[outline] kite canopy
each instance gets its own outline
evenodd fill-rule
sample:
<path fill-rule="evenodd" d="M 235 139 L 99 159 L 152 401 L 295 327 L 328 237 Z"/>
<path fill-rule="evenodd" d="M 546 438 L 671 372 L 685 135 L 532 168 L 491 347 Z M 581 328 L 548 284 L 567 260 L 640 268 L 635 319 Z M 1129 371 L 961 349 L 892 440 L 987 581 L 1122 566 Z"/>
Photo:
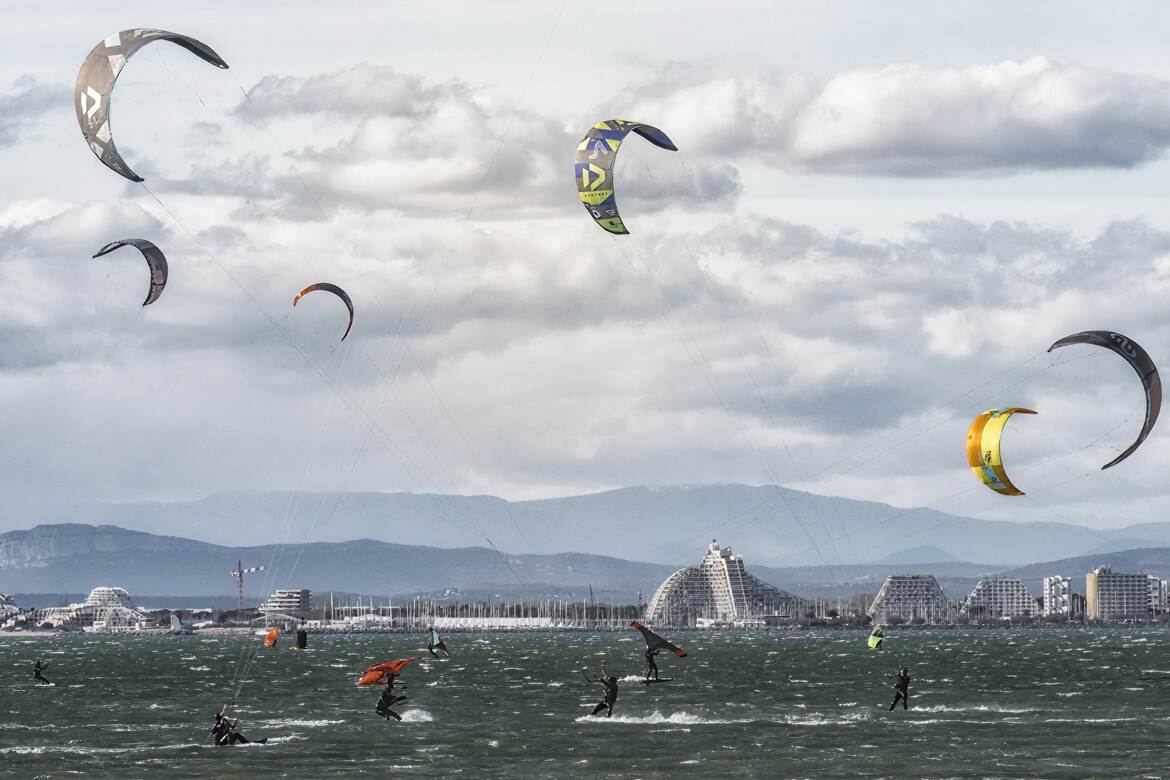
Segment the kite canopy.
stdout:
<path fill-rule="evenodd" d="M 281 631 L 279 627 L 274 627 L 269 630 L 265 636 L 263 644 L 264 647 L 271 647 L 276 644 L 281 635 Z"/>
<path fill-rule="evenodd" d="M 404 667 L 417 659 L 417 657 L 409 657 L 373 666 L 367 669 L 362 675 L 357 684 L 360 686 L 375 685 L 383 683 L 388 676 L 399 674 Z"/>
<path fill-rule="evenodd" d="M 110 120 L 111 93 L 117 78 L 131 56 L 144 46 L 156 40 L 166 40 L 181 46 L 212 65 L 226 70 L 228 66 L 214 50 L 194 38 L 162 30 L 134 28 L 111 35 L 96 45 L 83 62 L 76 80 L 74 101 L 77 118 L 86 143 L 102 163 L 117 173 L 132 181 L 139 182 L 144 181 L 128 165 L 117 150 L 111 133 Z"/>
<path fill-rule="evenodd" d="M 341 299 L 347 308 L 349 317 L 347 327 L 341 339 L 343 342 L 348 335 L 352 327 L 354 316 L 354 309 L 351 298 L 342 288 L 332 283 L 326 282 L 321 282 L 310 285 L 302 290 L 294 297 L 293 302 L 294 307 L 301 298 L 308 293 L 316 291 L 326 291 L 332 293 Z"/>
<path fill-rule="evenodd" d="M 1037 414 L 1034 410 L 1018 407 L 1013 407 L 1001 410 L 991 410 L 983 413 L 974 420 L 969 428 L 966 445 L 966 452 L 969 465 L 982 482 L 995 491 L 1004 495 L 1025 495 L 1012 484 L 1003 466 L 1001 452 L 1001 438 L 1004 427 L 1011 415 L 1016 413 Z"/>
<path fill-rule="evenodd" d="M 586 134 L 577 148 L 574 170 L 579 196 L 586 209 L 601 227 L 613 234 L 628 234 L 616 205 L 613 170 L 617 152 L 622 142 L 631 131 L 661 148 L 677 152 L 677 148 L 664 132 L 650 125 L 618 119 L 612 119 L 595 124 Z"/>
<path fill-rule="evenodd" d="M 658 650 L 665 649 L 670 651 L 678 657 L 687 657 L 686 651 L 653 632 L 638 621 L 632 621 L 629 626 L 636 629 L 641 632 L 646 641 L 648 650 Z"/>
<path fill-rule="evenodd" d="M 1146 413 L 1143 425 L 1137 439 L 1119 455 L 1101 468 L 1107 469 L 1127 458 L 1142 444 L 1152 430 L 1159 416 L 1162 399 L 1162 387 L 1157 368 L 1148 354 L 1140 345 L 1119 333 L 1107 331 L 1086 331 L 1067 336 L 1054 343 L 1047 351 L 1075 344 L 1089 344 L 1111 350 L 1126 360 L 1138 375 L 1143 384 L 1146 397 Z"/>
<path fill-rule="evenodd" d="M 119 248 L 128 245 L 133 246 L 141 252 L 147 263 L 151 278 L 148 294 L 142 305 L 146 306 L 158 300 L 164 290 L 168 277 L 168 265 L 165 257 L 155 244 L 145 239 L 124 239 L 105 244 L 92 258 L 98 258 Z"/>

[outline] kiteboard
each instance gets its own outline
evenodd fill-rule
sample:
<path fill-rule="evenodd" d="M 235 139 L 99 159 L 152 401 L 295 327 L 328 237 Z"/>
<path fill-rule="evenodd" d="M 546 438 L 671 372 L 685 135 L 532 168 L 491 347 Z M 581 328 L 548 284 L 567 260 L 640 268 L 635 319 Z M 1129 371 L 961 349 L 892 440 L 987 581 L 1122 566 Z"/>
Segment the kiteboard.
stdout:
<path fill-rule="evenodd" d="M 641 682 L 646 685 L 650 685 L 656 683 L 662 683 L 671 681 L 675 678 L 660 678 L 656 679 L 646 679 Z"/>

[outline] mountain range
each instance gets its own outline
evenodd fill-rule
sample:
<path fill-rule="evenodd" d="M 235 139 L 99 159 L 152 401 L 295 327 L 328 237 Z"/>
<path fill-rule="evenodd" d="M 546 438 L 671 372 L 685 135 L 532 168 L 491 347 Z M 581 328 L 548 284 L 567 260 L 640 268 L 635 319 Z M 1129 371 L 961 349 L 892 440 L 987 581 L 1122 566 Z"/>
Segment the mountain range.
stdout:
<path fill-rule="evenodd" d="M 280 546 L 228 547 L 177 537 L 156 535 L 109 526 L 58 524 L 0 534 L 0 592 L 45 593 L 83 593 L 100 584 L 123 587 L 135 596 L 222 596 L 235 593 L 235 581 L 230 573 L 241 560 L 246 567 L 263 565 L 266 569 L 247 578 L 249 602 L 254 603 L 276 587 L 298 587 L 384 596 L 457 589 L 535 599 L 552 597 L 579 598 L 595 583 L 595 598 L 617 598 L 632 604 L 639 590 L 650 593 L 674 568 L 589 554 L 508 555 L 483 547 L 448 549 L 393 544 L 365 539 Z"/>
<path fill-rule="evenodd" d="M 218 604 L 235 593 L 235 580 L 229 575 L 239 560 L 246 566 L 265 565 L 265 571 L 248 577 L 248 602 L 254 604 L 275 587 L 305 587 L 321 591 L 400 597 L 423 593 L 452 596 L 465 600 L 498 597 L 513 599 L 586 598 L 634 603 L 640 593 L 645 600 L 674 569 L 699 562 L 699 552 L 679 564 L 669 565 L 588 554 L 515 555 L 480 546 L 452 549 L 387 543 L 366 539 L 341 542 L 234 547 L 107 526 L 56 524 L 0 534 L 0 592 L 35 594 L 81 594 L 100 584 L 126 587 L 142 604 L 149 597 L 169 596 L 169 602 L 194 597 L 214 598 Z M 995 572 L 997 567 L 960 561 L 902 562 L 779 568 L 755 565 L 750 552 L 745 562 L 750 573 L 774 585 L 806 598 L 873 595 L 888 574 L 911 573 L 934 575 L 951 598 L 963 598 L 982 575 Z M 1038 594 L 1040 578 L 1054 573 L 1073 577 L 1074 590 L 1083 590 L 1084 572 L 1101 565 L 1170 577 L 1170 548 L 1146 548 L 1029 564 L 1005 572 L 1020 577 Z"/>
<path fill-rule="evenodd" d="M 996 568 L 1145 547 L 1170 546 L 1170 523 L 1146 523 L 1104 531 L 1063 522 L 1025 523 L 980 520 L 922 508 L 900 508 L 886 504 L 817 495 L 773 485 L 753 486 L 732 484 L 626 488 L 586 495 L 530 501 L 508 501 L 496 497 L 420 494 L 247 492 L 223 493 L 192 501 L 81 504 L 71 505 L 9 503 L 0 508 L 0 529 L 28 528 L 37 524 L 78 523 L 113 526 L 164 536 L 180 536 L 229 547 L 366 539 L 393 544 L 448 548 L 457 545 L 497 548 L 513 555 L 548 555 L 579 551 L 671 566 L 697 561 L 711 537 L 749 554 L 754 566 L 848 566 L 879 562 L 894 564 L 971 560 Z"/>

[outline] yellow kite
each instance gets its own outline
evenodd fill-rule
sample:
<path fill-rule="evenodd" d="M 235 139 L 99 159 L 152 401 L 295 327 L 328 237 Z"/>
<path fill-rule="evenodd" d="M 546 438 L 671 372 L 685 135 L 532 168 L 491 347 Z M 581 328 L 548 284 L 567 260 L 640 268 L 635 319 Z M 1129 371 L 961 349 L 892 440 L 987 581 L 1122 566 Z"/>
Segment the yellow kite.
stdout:
<path fill-rule="evenodd" d="M 976 418 L 969 428 L 966 445 L 966 452 L 969 465 L 982 482 L 996 492 L 1005 495 L 1024 495 L 1009 479 L 1003 466 L 1001 451 L 1001 438 L 1004 427 L 1010 416 L 1016 413 L 1037 414 L 1034 410 L 1017 407 L 1012 407 L 1007 409 L 986 411 Z"/>

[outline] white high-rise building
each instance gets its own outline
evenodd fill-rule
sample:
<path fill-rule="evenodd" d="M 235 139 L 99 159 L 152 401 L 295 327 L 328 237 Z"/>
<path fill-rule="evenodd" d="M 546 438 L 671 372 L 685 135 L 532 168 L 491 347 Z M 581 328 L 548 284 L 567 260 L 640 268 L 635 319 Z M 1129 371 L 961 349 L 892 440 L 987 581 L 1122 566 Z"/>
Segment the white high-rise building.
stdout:
<path fill-rule="evenodd" d="M 949 623 L 952 618 L 951 607 L 935 578 L 930 575 L 892 575 L 887 577 L 873 601 L 868 612 L 874 624 L 889 624 L 893 618 L 909 621 L 921 618 L 928 623 Z"/>
<path fill-rule="evenodd" d="M 258 608 L 261 613 L 270 616 L 291 618 L 297 620 L 306 620 L 310 617 L 312 608 L 311 593 L 310 589 L 278 589 Z"/>
<path fill-rule="evenodd" d="M 1149 607 L 1152 614 L 1161 614 L 1166 612 L 1168 607 L 1168 600 L 1167 581 L 1161 579 L 1154 575 L 1147 575 L 1147 583 L 1149 595 Z"/>
<path fill-rule="evenodd" d="M 1071 578 L 1058 575 L 1043 578 L 1042 590 L 1043 608 L 1043 615 L 1057 615 L 1070 616 L 1071 610 Z"/>
<path fill-rule="evenodd" d="M 1092 621 L 1109 621 L 1144 618 L 1150 613 L 1150 592 L 1149 577 L 1144 573 L 1132 573 L 1114 572 L 1108 567 L 1100 567 L 1086 574 L 1086 619 Z"/>
<path fill-rule="evenodd" d="M 973 618 L 994 618 L 1031 616 L 1035 610 L 1035 601 L 1019 578 L 1002 576 L 988 576 L 979 581 L 962 606 L 961 611 Z"/>
<path fill-rule="evenodd" d="M 669 576 L 656 591 L 646 610 L 645 620 L 652 625 L 677 626 L 698 626 L 719 624 L 736 625 L 757 624 L 769 618 L 789 619 L 796 616 L 800 601 L 794 596 L 770 585 L 747 573 L 741 556 L 732 554 L 730 547 L 721 547 L 713 539 L 701 564 L 682 569 Z"/>

